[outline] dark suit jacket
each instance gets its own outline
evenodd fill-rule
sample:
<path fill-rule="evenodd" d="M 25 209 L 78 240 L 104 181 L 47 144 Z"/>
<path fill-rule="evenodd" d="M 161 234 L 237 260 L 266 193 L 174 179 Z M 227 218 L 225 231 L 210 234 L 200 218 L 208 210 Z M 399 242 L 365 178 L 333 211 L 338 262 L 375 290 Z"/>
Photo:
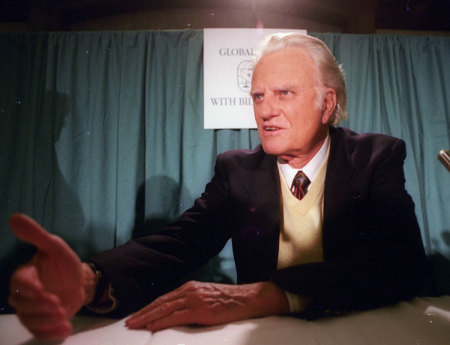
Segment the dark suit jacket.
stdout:
<path fill-rule="evenodd" d="M 299 265 L 277 271 L 280 223 L 280 183 L 275 157 L 265 154 L 261 147 L 251 150 L 238 150 L 226 152 L 218 156 L 213 179 L 207 185 L 204 193 L 178 220 L 155 235 L 133 240 L 123 246 L 104 253 L 92 259 L 105 273 L 111 281 L 124 314 L 143 306 L 159 295 L 174 287 L 181 276 L 205 263 L 221 250 L 228 239 L 232 239 L 238 283 L 272 280 L 286 290 L 309 297 L 311 302 L 304 316 L 313 317 L 381 306 L 420 294 L 425 282 L 424 251 L 411 197 L 405 192 L 403 164 L 406 154 L 404 141 L 389 136 L 369 134 L 360 135 L 343 128 L 330 128 L 330 152 L 325 182 L 323 236 L 324 262 Z"/>

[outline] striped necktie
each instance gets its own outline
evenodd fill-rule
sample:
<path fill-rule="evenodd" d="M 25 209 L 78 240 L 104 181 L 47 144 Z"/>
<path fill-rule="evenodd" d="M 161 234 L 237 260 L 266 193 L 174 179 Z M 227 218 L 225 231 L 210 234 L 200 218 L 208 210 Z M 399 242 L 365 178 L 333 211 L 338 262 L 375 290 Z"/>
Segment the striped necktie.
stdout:
<path fill-rule="evenodd" d="M 307 192 L 307 189 L 311 182 L 310 181 L 308 177 L 300 170 L 301 171 L 298 171 L 293 180 L 291 188 L 291 192 L 292 192 L 294 196 L 300 200 L 304 197 Z"/>

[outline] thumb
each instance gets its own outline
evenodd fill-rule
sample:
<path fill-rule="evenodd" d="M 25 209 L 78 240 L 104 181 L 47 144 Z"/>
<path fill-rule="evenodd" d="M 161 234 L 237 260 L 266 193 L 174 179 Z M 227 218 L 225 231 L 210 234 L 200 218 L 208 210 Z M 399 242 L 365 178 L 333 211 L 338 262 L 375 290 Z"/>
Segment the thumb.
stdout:
<path fill-rule="evenodd" d="M 24 214 L 15 214 L 10 217 L 9 221 L 9 225 L 13 231 L 14 234 L 20 239 L 36 246 L 40 250 L 44 252 L 50 253 L 55 251 L 57 245 L 57 241 L 54 235 L 52 235 L 39 225 L 35 220 Z"/>

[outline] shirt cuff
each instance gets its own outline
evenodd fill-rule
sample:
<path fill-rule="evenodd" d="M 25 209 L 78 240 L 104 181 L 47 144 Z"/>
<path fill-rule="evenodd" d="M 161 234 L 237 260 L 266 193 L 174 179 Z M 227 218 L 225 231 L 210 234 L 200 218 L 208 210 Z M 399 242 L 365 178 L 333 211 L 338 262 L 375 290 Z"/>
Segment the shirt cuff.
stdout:
<path fill-rule="evenodd" d="M 96 265 L 92 263 L 88 263 L 95 274 L 97 278 L 97 282 L 96 291 L 94 299 L 90 304 L 86 306 L 87 309 L 96 313 L 105 314 L 111 312 L 117 308 L 118 304 L 117 298 L 114 295 L 114 290 L 111 283 L 109 281 L 105 276 L 102 271 L 98 269 Z"/>
<path fill-rule="evenodd" d="M 118 302 L 114 295 L 114 291 L 112 285 L 110 284 L 109 283 L 106 292 L 106 296 L 102 298 L 102 301 L 96 303 L 94 302 L 86 306 L 87 309 L 96 313 L 102 314 L 106 314 L 116 309 L 118 305 Z"/>
<path fill-rule="evenodd" d="M 285 294 L 287 298 L 290 309 L 290 313 L 298 313 L 302 311 L 303 309 L 300 296 L 296 294 L 284 290 Z"/>

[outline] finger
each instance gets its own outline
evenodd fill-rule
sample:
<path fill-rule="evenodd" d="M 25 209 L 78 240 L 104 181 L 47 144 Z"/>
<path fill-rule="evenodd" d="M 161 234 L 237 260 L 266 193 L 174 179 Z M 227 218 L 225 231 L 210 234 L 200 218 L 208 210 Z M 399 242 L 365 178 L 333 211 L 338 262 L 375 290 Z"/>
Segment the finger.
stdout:
<path fill-rule="evenodd" d="M 36 296 L 28 297 L 31 295 L 21 295 L 19 291 L 16 295 L 17 297 L 10 298 L 10 304 L 14 306 L 18 317 L 22 323 L 30 332 L 43 339 L 57 339 L 68 336 L 71 332 L 71 327 L 70 323 L 67 319 L 65 310 L 61 305 L 57 296 L 49 293 L 41 293 Z"/>
<path fill-rule="evenodd" d="M 26 265 L 17 269 L 11 278 L 8 302 L 19 312 L 23 311 L 32 313 L 41 309 L 45 311 L 63 310 L 60 300 L 55 294 L 46 292 L 39 279 L 36 267 L 32 265 Z"/>
<path fill-rule="evenodd" d="M 137 329 L 145 327 L 148 324 L 158 319 L 171 317 L 173 313 L 177 311 L 186 309 L 187 302 L 185 298 L 181 296 L 181 298 L 173 300 L 167 301 L 163 299 L 162 301 L 156 300 L 152 303 L 138 312 L 134 314 L 130 318 L 126 320 L 126 326 L 132 329 Z"/>
<path fill-rule="evenodd" d="M 60 315 L 66 318 L 66 312 L 61 304 L 59 299 L 56 295 L 49 293 L 41 293 L 35 296 L 25 295 L 21 295 L 20 291 L 17 291 L 17 293 L 11 295 L 8 301 L 15 308 L 18 315 L 33 315 L 37 314 L 48 315 Z"/>
<path fill-rule="evenodd" d="M 159 297 L 149 304 L 138 311 L 132 314 L 128 320 L 133 320 L 139 318 L 139 317 L 152 311 L 159 308 L 164 308 L 163 305 L 171 301 L 176 300 L 180 298 L 179 288 L 177 289 L 172 291 L 164 295 Z"/>
<path fill-rule="evenodd" d="M 134 329 L 143 327 L 149 323 L 155 320 L 170 316 L 173 312 L 188 309 L 192 309 L 192 304 L 197 299 L 199 292 L 206 284 L 194 281 L 191 281 L 186 283 L 174 290 L 158 298 L 148 305 L 132 315 L 129 319 L 126 320 L 126 325 L 130 328 Z M 211 292 L 209 289 L 208 294 L 217 294 L 217 292 Z"/>
<path fill-rule="evenodd" d="M 50 234 L 45 230 L 34 220 L 26 215 L 22 214 L 15 214 L 10 217 L 9 221 L 9 225 L 17 237 L 22 240 L 32 244 L 39 248 L 40 250 L 45 252 L 50 253 L 54 252 L 55 244 L 55 236 Z"/>
<path fill-rule="evenodd" d="M 10 285 L 10 294 L 9 298 L 12 305 L 16 301 L 20 301 L 21 298 L 35 298 L 43 293 L 44 289 L 38 278 L 38 275 L 36 267 L 32 265 L 26 265 L 17 269 L 14 273 L 11 278 Z"/>
<path fill-rule="evenodd" d="M 181 299 L 185 299 L 193 292 L 198 290 L 197 282 L 192 281 L 182 285 L 176 289 L 165 294 L 165 295 L 161 296 L 156 299 L 151 303 L 138 311 L 132 314 L 129 319 L 132 320 L 139 317 L 144 314 L 156 309 L 165 308 L 161 306 L 171 302 L 176 301 Z"/>
<path fill-rule="evenodd" d="M 29 331 L 41 340 L 48 341 L 61 340 L 66 338 L 71 335 L 72 331 L 72 326 L 70 322 L 65 319 L 63 322 L 49 326 L 38 326 L 34 328 L 29 328 Z"/>
<path fill-rule="evenodd" d="M 29 329 L 35 329 L 41 327 L 50 327 L 59 324 L 64 324 L 67 320 L 65 310 L 59 306 L 38 303 L 37 308 L 26 308 L 26 310 L 22 309 L 16 313 L 17 315 L 24 325 Z"/>
<path fill-rule="evenodd" d="M 163 317 L 159 319 L 154 320 L 146 324 L 145 328 L 150 331 L 155 332 L 164 329 L 177 326 L 190 325 L 197 324 L 196 319 L 196 314 L 193 310 L 185 309 L 177 310 L 167 317 Z"/>

